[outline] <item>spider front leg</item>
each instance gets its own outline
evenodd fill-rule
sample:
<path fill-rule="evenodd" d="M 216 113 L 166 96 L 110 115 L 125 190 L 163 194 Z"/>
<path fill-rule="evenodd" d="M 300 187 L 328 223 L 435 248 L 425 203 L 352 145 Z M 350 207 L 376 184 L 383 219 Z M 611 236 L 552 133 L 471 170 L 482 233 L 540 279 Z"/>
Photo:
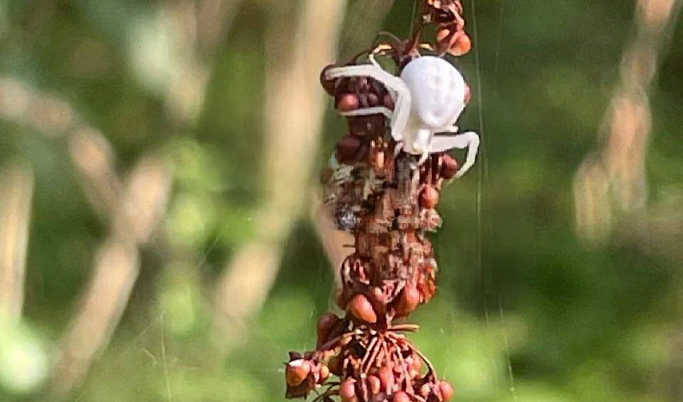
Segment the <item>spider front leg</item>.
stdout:
<path fill-rule="evenodd" d="M 368 64 L 329 68 L 324 75 L 329 81 L 337 78 L 354 77 L 369 77 L 374 79 L 386 86 L 389 91 L 396 94 L 396 100 L 393 114 L 391 114 L 391 132 L 392 138 L 399 143 L 403 138 L 403 134 L 407 126 L 411 108 L 411 95 L 409 89 L 401 79 L 385 71 L 380 67 Z M 364 114 L 372 114 L 367 111 L 356 111 L 357 115 Z M 379 109 L 385 108 L 378 108 L 374 113 L 379 112 L 388 115 Z"/>
<path fill-rule="evenodd" d="M 449 136 L 436 136 L 432 138 L 430 149 L 430 153 L 444 152 L 453 148 L 462 149 L 468 148 L 465 162 L 459 171 L 456 173 L 455 178 L 460 178 L 473 166 L 476 161 L 476 159 L 480 142 L 479 136 L 474 132 L 465 132 L 465 133 Z M 445 129 L 443 132 L 457 132 L 457 127 L 454 127 Z"/>

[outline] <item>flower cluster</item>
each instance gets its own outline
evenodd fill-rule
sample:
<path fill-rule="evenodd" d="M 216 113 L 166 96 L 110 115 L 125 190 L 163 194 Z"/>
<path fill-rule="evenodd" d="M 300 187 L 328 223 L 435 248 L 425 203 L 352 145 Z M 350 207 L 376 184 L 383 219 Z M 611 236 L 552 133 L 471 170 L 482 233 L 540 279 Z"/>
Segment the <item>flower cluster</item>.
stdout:
<path fill-rule="evenodd" d="M 436 231 L 443 223 L 437 209 L 443 185 L 457 176 L 461 164 L 445 152 L 433 152 L 424 158 L 405 152 L 389 134 L 391 123 L 388 113 L 394 110 L 396 98 L 380 81 L 368 76 L 352 76 L 329 79 L 325 69 L 321 76 L 321 85 L 334 100 L 335 108 L 346 116 L 349 133 L 338 141 L 335 152 L 321 177 L 325 190 L 325 205 L 332 213 L 338 229 L 354 234 L 354 251 L 340 266 L 341 285 L 336 298 L 337 304 L 345 313 L 343 318 L 329 312 L 319 319 L 316 350 L 302 354 L 291 352 L 286 368 L 287 398 L 307 397 L 312 391 L 318 392 L 315 401 L 331 402 L 338 398 L 343 402 L 446 402 L 454 395 L 453 386 L 438 378 L 430 362 L 406 337 L 404 333 L 417 330 L 417 326 L 398 322 L 433 297 L 436 291 L 437 264 L 432 246 L 425 234 Z M 380 56 L 390 56 L 398 73 L 422 51 L 460 55 L 469 50 L 469 38 L 465 33 L 460 0 L 422 0 L 421 24 L 410 40 L 380 45 L 366 52 L 373 63 Z M 420 42 L 422 28 L 427 24 L 437 25 L 436 43 Z M 358 56 L 346 65 L 358 64 Z M 333 374 L 339 381 L 329 380 Z"/>

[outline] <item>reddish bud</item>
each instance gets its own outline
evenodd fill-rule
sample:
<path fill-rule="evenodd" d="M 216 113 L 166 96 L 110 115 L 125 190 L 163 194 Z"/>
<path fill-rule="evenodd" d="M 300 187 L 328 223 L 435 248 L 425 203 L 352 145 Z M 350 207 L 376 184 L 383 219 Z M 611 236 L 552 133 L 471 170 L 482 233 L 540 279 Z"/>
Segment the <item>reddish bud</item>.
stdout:
<path fill-rule="evenodd" d="M 397 313 L 401 316 L 405 316 L 411 313 L 416 309 L 419 304 L 420 300 L 420 294 L 416 286 L 412 283 L 408 283 L 404 288 L 400 298 L 399 303 L 397 307 Z"/>
<path fill-rule="evenodd" d="M 465 87 L 465 93 L 464 100 L 465 104 L 469 103 L 471 99 L 471 89 L 468 84 Z"/>
<path fill-rule="evenodd" d="M 440 381 L 439 384 L 439 388 L 442 398 L 443 402 L 447 402 L 448 401 L 453 397 L 454 393 L 454 389 L 451 384 L 446 381 Z"/>
<path fill-rule="evenodd" d="M 363 321 L 373 324 L 377 322 L 377 316 L 371 304 L 368 300 L 364 295 L 358 294 L 351 301 L 348 306 L 350 312 L 357 318 Z"/>
<path fill-rule="evenodd" d="M 422 192 L 420 196 L 420 202 L 422 207 L 428 209 L 432 209 L 436 207 L 439 201 L 439 193 L 432 185 L 427 185 Z"/>
<path fill-rule="evenodd" d="M 379 378 L 375 376 L 371 375 L 367 378 L 368 389 L 369 387 L 371 394 L 375 395 L 379 393 L 381 390 L 381 383 Z"/>
<path fill-rule="evenodd" d="M 441 170 L 441 176 L 447 180 L 451 179 L 455 176 L 458 171 L 460 167 L 458 162 L 454 158 L 447 154 L 443 154 L 443 161 L 442 159 L 443 164 Z"/>
<path fill-rule="evenodd" d="M 341 319 L 332 313 L 327 313 L 320 317 L 317 324 L 318 346 L 319 346 L 327 342 L 330 332 L 334 326 Z"/>
<path fill-rule="evenodd" d="M 355 380 L 351 378 L 348 378 L 341 382 L 339 390 L 340 395 L 342 402 L 355 402 L 356 399 Z"/>
<path fill-rule="evenodd" d="M 411 402 L 411 400 L 409 396 L 403 391 L 399 391 L 395 393 L 393 397 L 393 402 Z"/>
<path fill-rule="evenodd" d="M 340 96 L 337 108 L 338 108 L 340 112 L 348 112 L 353 111 L 359 109 L 360 105 L 360 101 L 358 97 L 353 94 L 345 94 Z"/>
<path fill-rule="evenodd" d="M 307 377 L 311 369 L 310 364 L 306 360 L 302 359 L 298 359 L 288 363 L 286 369 L 286 378 L 287 384 L 293 387 L 300 385 Z"/>
<path fill-rule="evenodd" d="M 392 369 L 389 367 L 385 366 L 380 369 L 379 373 L 379 377 L 381 384 L 386 393 L 391 393 L 394 387 L 395 379 Z"/>
<path fill-rule="evenodd" d="M 464 34 L 459 37 L 451 46 L 448 52 L 455 56 L 461 56 L 467 54 L 471 49 L 472 45 L 471 40 L 468 35 Z"/>

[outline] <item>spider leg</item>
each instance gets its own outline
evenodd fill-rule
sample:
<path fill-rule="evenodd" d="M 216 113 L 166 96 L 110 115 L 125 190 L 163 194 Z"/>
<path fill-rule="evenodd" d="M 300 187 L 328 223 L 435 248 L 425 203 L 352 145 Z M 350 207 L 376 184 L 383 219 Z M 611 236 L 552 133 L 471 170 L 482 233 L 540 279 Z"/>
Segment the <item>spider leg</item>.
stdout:
<path fill-rule="evenodd" d="M 468 149 L 465 162 L 459 171 L 456 173 L 455 178 L 460 178 L 474 165 L 477 155 L 480 142 L 479 136 L 474 132 L 465 132 L 465 133 L 449 136 L 433 136 L 430 146 L 430 153 L 444 152 L 450 149 L 456 148 L 461 149 Z M 445 132 L 456 132 L 457 127 L 446 129 Z"/>
<path fill-rule="evenodd" d="M 347 112 L 340 112 L 340 115 L 348 117 L 355 116 L 365 116 L 370 115 L 381 114 L 390 119 L 394 118 L 393 117 L 393 113 L 388 108 L 384 107 L 372 107 L 368 108 L 364 108 Z"/>
<path fill-rule="evenodd" d="M 419 166 L 423 165 L 428 158 L 430 153 L 428 149 L 424 149 L 420 158 L 418 162 L 417 166 Z"/>
<path fill-rule="evenodd" d="M 405 130 L 407 126 L 411 110 L 411 95 L 409 90 L 405 83 L 399 78 L 371 64 L 364 64 L 362 65 L 356 65 L 331 68 L 326 71 L 326 78 L 329 80 L 346 77 L 370 77 L 384 84 L 390 92 L 396 92 L 396 102 L 391 123 L 391 132 L 392 138 L 396 141 L 401 141 Z"/>

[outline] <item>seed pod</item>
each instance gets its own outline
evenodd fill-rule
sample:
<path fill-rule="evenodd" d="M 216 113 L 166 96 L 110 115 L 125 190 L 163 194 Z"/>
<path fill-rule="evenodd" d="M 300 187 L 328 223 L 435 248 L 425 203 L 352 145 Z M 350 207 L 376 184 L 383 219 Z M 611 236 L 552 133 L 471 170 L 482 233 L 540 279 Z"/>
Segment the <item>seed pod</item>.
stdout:
<path fill-rule="evenodd" d="M 320 81 L 321 85 L 324 89 L 330 96 L 334 96 L 335 94 L 336 80 L 328 80 L 325 76 L 327 71 L 332 68 L 337 66 L 333 65 L 327 65 L 322 71 L 320 77 Z"/>
<path fill-rule="evenodd" d="M 392 393 L 393 388 L 395 383 L 395 378 L 392 369 L 389 367 L 385 366 L 380 369 L 379 373 L 379 377 L 383 390 L 388 393 Z"/>
<path fill-rule="evenodd" d="M 443 164 L 441 170 L 441 175 L 444 179 L 449 180 L 455 176 L 458 171 L 460 167 L 458 162 L 454 158 L 447 154 L 443 154 Z"/>
<path fill-rule="evenodd" d="M 359 109 L 360 105 L 360 100 L 356 95 L 352 94 L 345 94 L 340 96 L 337 107 L 340 112 L 348 112 L 353 111 Z"/>
<path fill-rule="evenodd" d="M 418 306 L 420 301 L 420 294 L 415 284 L 410 282 L 406 284 L 403 290 L 396 310 L 399 316 L 406 316 L 413 312 Z"/>
<path fill-rule="evenodd" d="M 337 145 L 337 151 L 336 155 L 339 162 L 344 163 L 352 163 L 355 159 L 357 153 L 361 146 L 361 142 L 358 138 L 351 136 L 347 135 L 340 140 Z"/>
<path fill-rule="evenodd" d="M 438 204 L 439 200 L 439 193 L 432 185 L 427 185 L 422 192 L 420 196 L 420 203 L 422 207 L 427 209 L 431 209 L 435 208 Z"/>
<path fill-rule="evenodd" d="M 342 402 L 353 402 L 357 401 L 355 386 L 355 380 L 351 378 L 348 378 L 341 382 L 339 390 L 340 395 Z"/>
<path fill-rule="evenodd" d="M 358 294 L 351 301 L 348 306 L 349 310 L 353 316 L 363 321 L 373 324 L 377 322 L 377 316 L 374 310 L 372 305 L 364 295 Z"/>
<path fill-rule="evenodd" d="M 448 401 L 453 397 L 454 393 L 454 389 L 451 384 L 446 381 L 440 381 L 439 384 L 439 388 L 443 402 L 447 402 Z"/>
<path fill-rule="evenodd" d="M 327 366 L 328 367 L 330 372 L 335 375 L 337 376 L 341 376 L 342 374 L 343 366 L 343 362 L 340 356 L 334 356 L 329 359 Z"/>
<path fill-rule="evenodd" d="M 291 361 L 287 364 L 286 371 L 286 378 L 287 384 L 293 387 L 300 385 L 307 377 L 310 372 L 311 368 L 309 362 L 303 359 L 299 359 L 297 360 Z"/>
<path fill-rule="evenodd" d="M 411 400 L 409 396 L 403 391 L 399 391 L 395 393 L 393 397 L 393 402 L 411 402 Z"/>
<path fill-rule="evenodd" d="M 374 395 L 378 394 L 381 390 L 381 383 L 379 378 L 373 375 L 369 375 L 367 379 L 368 388 L 370 389 L 370 393 Z"/>
<path fill-rule="evenodd" d="M 339 317 L 332 313 L 327 313 L 320 317 L 317 324 L 318 346 L 322 345 L 328 340 L 330 332 L 334 326 L 340 319 Z"/>

